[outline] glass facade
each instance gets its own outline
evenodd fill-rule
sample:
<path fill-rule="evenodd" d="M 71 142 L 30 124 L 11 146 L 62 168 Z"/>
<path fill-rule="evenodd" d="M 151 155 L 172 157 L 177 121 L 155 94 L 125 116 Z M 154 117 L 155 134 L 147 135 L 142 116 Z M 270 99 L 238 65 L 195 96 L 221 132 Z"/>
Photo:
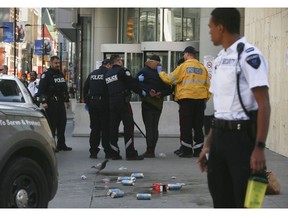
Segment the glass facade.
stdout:
<path fill-rule="evenodd" d="M 122 18 L 122 23 L 120 23 L 124 30 L 120 36 L 119 41 L 122 43 L 139 43 L 147 41 L 165 41 L 169 42 L 182 41 L 192 41 L 199 40 L 200 22 L 200 8 L 126 8 L 124 9 L 120 9 L 120 15 Z"/>

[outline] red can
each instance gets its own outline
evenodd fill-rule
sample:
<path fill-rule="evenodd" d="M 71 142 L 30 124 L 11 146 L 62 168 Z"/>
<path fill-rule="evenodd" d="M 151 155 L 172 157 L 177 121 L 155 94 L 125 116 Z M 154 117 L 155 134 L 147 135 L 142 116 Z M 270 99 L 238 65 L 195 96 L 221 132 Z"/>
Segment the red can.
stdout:
<path fill-rule="evenodd" d="M 153 190 L 157 191 L 158 192 L 168 191 L 167 190 L 167 185 L 160 183 L 153 183 L 152 186 Z"/>

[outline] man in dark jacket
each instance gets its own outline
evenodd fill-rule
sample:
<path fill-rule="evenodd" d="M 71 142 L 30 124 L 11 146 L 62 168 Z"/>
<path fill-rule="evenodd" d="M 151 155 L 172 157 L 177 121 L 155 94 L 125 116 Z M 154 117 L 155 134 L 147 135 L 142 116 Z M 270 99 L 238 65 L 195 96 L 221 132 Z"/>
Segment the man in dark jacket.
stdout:
<path fill-rule="evenodd" d="M 38 94 L 41 98 L 41 102 L 46 111 L 48 119 L 49 124 L 54 138 L 57 130 L 57 147 L 56 151 L 70 151 L 73 149 L 67 146 L 65 142 L 65 131 L 67 119 L 66 113 L 65 102 L 68 108 L 70 107 L 69 96 L 68 90 L 65 78 L 63 74 L 60 70 L 60 58 L 57 56 L 52 56 L 50 62 L 50 68 L 43 73 L 40 80 L 39 85 Z"/>
<path fill-rule="evenodd" d="M 99 145 L 102 136 L 102 147 L 104 148 L 105 156 L 106 160 L 111 157 L 111 151 L 109 143 L 109 106 L 108 89 L 105 80 L 105 76 L 107 72 L 110 68 L 110 64 L 108 59 L 102 60 L 102 64 L 99 69 L 95 70 L 89 74 L 84 84 L 84 95 L 85 103 L 87 104 L 89 113 L 90 121 L 90 126 L 91 130 L 89 139 L 90 147 L 89 151 L 90 153 L 90 158 L 97 158 L 97 155 L 100 150 Z"/>
<path fill-rule="evenodd" d="M 160 78 L 157 71 L 157 66 L 160 65 L 160 58 L 156 55 L 152 55 L 149 60 L 145 62 L 145 66 L 137 75 L 138 81 L 141 88 L 150 93 L 145 97 L 141 97 L 142 103 L 141 105 L 142 109 L 142 116 L 145 127 L 146 133 L 146 142 L 147 146 L 146 151 L 142 156 L 148 158 L 155 158 L 155 150 L 159 135 L 158 126 L 163 106 L 164 97 L 171 94 L 172 90 L 171 86 L 164 83 Z"/>
<path fill-rule="evenodd" d="M 118 145 L 118 131 L 121 120 L 124 126 L 124 136 L 126 155 L 126 160 L 143 160 L 144 158 L 138 154 L 134 147 L 134 122 L 132 110 L 130 103 L 131 94 L 131 90 L 138 94 L 145 96 L 146 92 L 141 89 L 137 84 L 137 82 L 132 76 L 129 70 L 123 67 L 122 60 L 119 55 L 111 55 L 110 62 L 113 66 L 107 73 L 105 77 L 106 83 L 108 86 L 110 106 L 110 146 L 113 153 L 112 160 L 118 160 L 122 159 Z"/>

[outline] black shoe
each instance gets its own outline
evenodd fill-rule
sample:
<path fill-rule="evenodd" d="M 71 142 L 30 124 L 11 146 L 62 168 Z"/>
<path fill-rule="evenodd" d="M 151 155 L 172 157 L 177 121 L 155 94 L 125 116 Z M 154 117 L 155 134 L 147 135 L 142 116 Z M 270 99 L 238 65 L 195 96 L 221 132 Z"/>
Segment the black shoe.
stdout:
<path fill-rule="evenodd" d="M 143 156 L 141 157 L 148 158 L 155 158 L 155 153 L 153 152 L 146 152 L 140 156 Z"/>
<path fill-rule="evenodd" d="M 188 153 L 183 151 L 184 152 L 182 152 L 177 156 L 184 158 L 192 158 L 193 157 L 193 153 L 192 152 Z"/>
<path fill-rule="evenodd" d="M 176 150 L 175 149 L 174 154 L 179 155 L 182 151 L 182 149 L 180 148 Z"/>
<path fill-rule="evenodd" d="M 119 155 L 114 155 L 110 157 L 112 158 L 110 159 L 115 160 L 122 160 L 122 157 Z"/>
<path fill-rule="evenodd" d="M 142 160 L 145 158 L 142 156 L 137 155 L 130 157 L 126 157 L 126 160 Z"/>
<path fill-rule="evenodd" d="M 105 154 L 105 159 L 112 159 L 114 157 L 110 154 Z"/>
<path fill-rule="evenodd" d="M 198 149 L 194 150 L 193 155 L 193 157 L 199 157 L 199 156 L 201 152 L 202 148 L 200 149 Z"/>
<path fill-rule="evenodd" d="M 90 158 L 93 159 L 97 159 L 97 155 L 90 155 Z"/>
<path fill-rule="evenodd" d="M 58 150 L 61 151 L 70 151 L 73 149 L 70 147 L 67 146 L 63 147 L 59 148 L 61 147 L 57 147 Z"/>

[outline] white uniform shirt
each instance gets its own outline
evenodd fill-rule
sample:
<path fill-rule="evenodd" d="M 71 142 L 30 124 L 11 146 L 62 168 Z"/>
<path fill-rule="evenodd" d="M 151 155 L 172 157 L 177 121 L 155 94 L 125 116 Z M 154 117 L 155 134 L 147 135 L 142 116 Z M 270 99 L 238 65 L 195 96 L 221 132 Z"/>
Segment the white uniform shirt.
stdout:
<path fill-rule="evenodd" d="M 215 111 L 214 115 L 217 118 L 228 120 L 245 120 L 250 118 L 246 116 L 240 103 L 237 91 L 237 69 L 239 72 L 239 66 L 236 68 L 238 55 L 237 50 L 237 45 L 241 42 L 245 44 L 243 51 L 240 56 L 240 60 L 239 61 L 241 69 L 240 76 L 240 94 L 245 107 L 249 111 L 258 109 L 258 106 L 251 89 L 258 86 L 265 86 L 269 87 L 268 78 L 268 69 L 267 62 L 260 51 L 255 47 L 246 41 L 245 37 L 243 37 L 225 50 L 221 50 L 214 62 L 211 81 L 210 92 L 213 93 L 213 99 Z"/>
<path fill-rule="evenodd" d="M 37 78 L 36 80 L 31 82 L 28 84 L 28 88 L 32 96 L 34 96 L 38 91 L 39 84 L 39 80 Z"/>

